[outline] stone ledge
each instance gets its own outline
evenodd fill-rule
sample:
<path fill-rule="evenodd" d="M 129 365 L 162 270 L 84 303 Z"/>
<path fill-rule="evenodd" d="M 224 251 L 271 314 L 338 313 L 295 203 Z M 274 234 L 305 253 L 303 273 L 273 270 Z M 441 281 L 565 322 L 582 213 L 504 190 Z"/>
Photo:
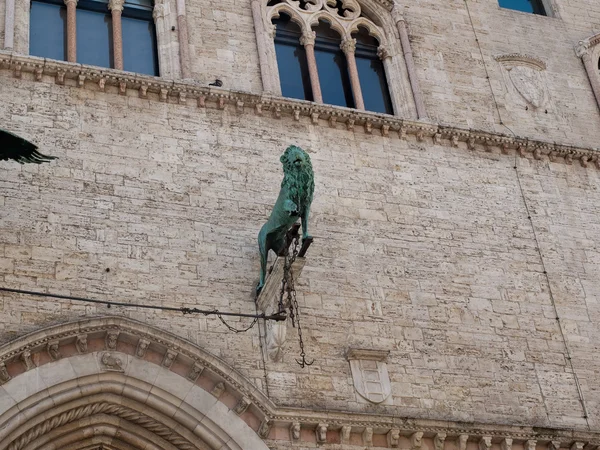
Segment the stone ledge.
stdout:
<path fill-rule="evenodd" d="M 405 119 L 389 115 L 356 110 L 344 107 L 317 104 L 312 102 L 204 86 L 190 80 L 170 80 L 111 69 L 83 65 L 0 51 L 0 70 L 11 71 L 18 79 L 25 73 L 32 73 L 36 81 L 42 82 L 45 77 L 54 77 L 55 83 L 98 91 L 115 90 L 121 95 L 131 95 L 135 89 L 141 98 L 185 105 L 195 101 L 197 107 L 223 110 L 231 108 L 240 114 L 249 111 L 261 116 L 268 114 L 279 120 L 284 114 L 299 122 L 303 118 L 309 118 L 312 124 L 337 128 L 339 123 L 351 132 L 360 126 L 367 135 L 377 131 L 383 137 L 398 137 L 403 140 L 412 135 L 419 143 L 427 140 L 435 145 L 446 145 L 488 152 L 516 153 L 520 156 L 540 160 L 545 157 L 551 161 L 572 164 L 575 159 L 584 167 L 594 164 L 600 170 L 600 152 L 595 148 L 585 148 L 479 130 Z"/>

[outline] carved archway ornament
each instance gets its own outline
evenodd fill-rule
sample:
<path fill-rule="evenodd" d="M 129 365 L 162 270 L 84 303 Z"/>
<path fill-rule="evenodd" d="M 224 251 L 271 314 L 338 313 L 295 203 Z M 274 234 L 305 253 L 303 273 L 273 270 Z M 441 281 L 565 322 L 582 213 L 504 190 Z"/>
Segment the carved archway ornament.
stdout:
<path fill-rule="evenodd" d="M 89 440 L 89 448 L 141 449 L 164 450 L 257 449 L 268 450 L 262 439 L 269 434 L 271 423 L 268 411 L 274 407 L 255 387 L 220 359 L 173 335 L 132 320 L 114 317 L 101 317 L 47 328 L 19 339 L 0 348 L 0 448 L 10 450 L 41 448 L 82 449 Z"/>
<path fill-rule="evenodd" d="M 343 444 L 362 442 L 365 447 L 401 448 L 401 438 L 409 438 L 412 450 L 420 450 L 421 444 L 437 450 L 444 450 L 444 442 L 459 439 L 463 450 L 468 442 L 486 444 L 483 450 L 490 450 L 492 436 L 533 448 L 536 442 L 562 442 L 573 450 L 600 445 L 600 434 L 591 432 L 498 425 L 402 418 L 394 414 L 325 411 L 277 406 L 236 370 L 220 359 L 187 341 L 150 325 L 121 317 L 104 316 L 48 327 L 22 337 L 0 347 L 0 450 L 58 449 L 63 450 L 183 450 L 241 449 L 268 450 L 265 440 L 275 449 L 278 441 L 319 443 L 332 442 Z M 361 349 L 348 352 L 348 358 L 379 360 L 386 357 L 386 352 Z M 561 445 L 549 446 L 547 450 L 557 450 Z"/>

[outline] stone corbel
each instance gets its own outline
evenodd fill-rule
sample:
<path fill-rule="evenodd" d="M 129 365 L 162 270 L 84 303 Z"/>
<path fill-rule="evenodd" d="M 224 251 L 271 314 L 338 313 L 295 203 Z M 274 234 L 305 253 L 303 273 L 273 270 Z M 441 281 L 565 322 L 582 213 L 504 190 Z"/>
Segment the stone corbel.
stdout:
<path fill-rule="evenodd" d="M 512 450 L 513 439 L 509 438 L 504 438 L 501 444 L 501 450 Z"/>
<path fill-rule="evenodd" d="M 492 437 L 490 436 L 482 436 L 479 442 L 479 450 L 490 450 L 492 445 Z M 525 449 L 528 450 L 532 450 L 530 449 Z"/>
<path fill-rule="evenodd" d="M 434 446 L 435 450 L 443 450 L 444 448 L 444 443 L 446 439 L 446 433 L 441 432 L 443 433 L 437 433 L 434 438 Z"/>
<path fill-rule="evenodd" d="M 31 356 L 31 352 L 29 350 L 25 350 L 21 355 L 21 359 L 25 367 L 26 371 L 32 370 L 36 367 L 32 360 Z"/>
<path fill-rule="evenodd" d="M 316 441 L 321 444 L 326 442 L 327 440 L 327 434 L 328 424 L 323 423 L 319 423 L 315 429 Z"/>
<path fill-rule="evenodd" d="M 362 436 L 363 440 L 363 445 L 367 446 L 368 447 L 372 447 L 373 445 L 373 428 L 371 427 L 366 427 L 364 431 Z"/>
<path fill-rule="evenodd" d="M 412 450 L 420 450 L 422 446 L 422 444 L 423 432 L 416 432 L 411 435 L 410 440 L 411 445 L 410 448 Z"/>
<path fill-rule="evenodd" d="M 168 349 L 167 350 L 163 359 L 162 364 L 164 367 L 169 368 L 171 367 L 178 354 L 178 353 L 172 350 Z"/>
<path fill-rule="evenodd" d="M 468 438 L 469 440 L 469 435 L 465 434 L 461 434 L 458 438 L 458 450 L 466 450 L 467 446 Z"/>
<path fill-rule="evenodd" d="M 239 415 L 243 414 L 248 408 L 251 404 L 251 401 L 246 397 L 242 397 L 238 402 L 234 408 L 234 412 Z"/>
<path fill-rule="evenodd" d="M 388 447 L 394 448 L 398 448 L 399 447 L 400 437 L 400 429 L 398 428 L 393 428 L 387 433 L 387 437 Z"/>
<path fill-rule="evenodd" d="M 0 361 L 0 385 L 5 383 L 11 380 L 11 376 L 8 373 L 5 363 Z"/>
<path fill-rule="evenodd" d="M 88 345 L 87 340 L 87 334 L 81 334 L 76 337 L 76 341 L 75 344 L 77 349 L 80 354 L 87 352 Z"/>
<path fill-rule="evenodd" d="M 292 441 L 296 441 L 300 440 L 301 434 L 301 424 L 298 422 L 293 422 L 290 426 L 290 437 Z"/>
<path fill-rule="evenodd" d="M 350 440 L 351 430 L 352 432 L 352 427 L 347 425 L 346 426 L 342 426 L 340 433 L 341 439 L 341 444 L 349 444 Z"/>
<path fill-rule="evenodd" d="M 140 339 L 137 346 L 135 356 L 139 358 L 143 358 L 144 357 L 150 343 L 151 342 L 145 339 Z"/>

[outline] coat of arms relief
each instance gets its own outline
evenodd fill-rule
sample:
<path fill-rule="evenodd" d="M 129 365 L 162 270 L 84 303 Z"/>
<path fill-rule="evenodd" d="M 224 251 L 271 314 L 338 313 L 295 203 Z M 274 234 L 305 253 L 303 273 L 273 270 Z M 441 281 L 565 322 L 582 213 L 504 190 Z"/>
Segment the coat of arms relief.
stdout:
<path fill-rule="evenodd" d="M 504 80 L 507 88 L 514 99 L 518 102 L 526 101 L 527 105 L 535 109 L 547 108 L 550 100 L 546 79 L 546 64 L 541 60 L 537 58 L 525 55 L 517 54 L 498 55 L 494 58 L 500 63 Z"/>
<path fill-rule="evenodd" d="M 350 349 L 347 354 L 347 358 L 350 364 L 354 386 L 360 397 L 371 403 L 378 404 L 391 404 L 391 385 L 386 362 L 390 351 L 362 349 Z"/>

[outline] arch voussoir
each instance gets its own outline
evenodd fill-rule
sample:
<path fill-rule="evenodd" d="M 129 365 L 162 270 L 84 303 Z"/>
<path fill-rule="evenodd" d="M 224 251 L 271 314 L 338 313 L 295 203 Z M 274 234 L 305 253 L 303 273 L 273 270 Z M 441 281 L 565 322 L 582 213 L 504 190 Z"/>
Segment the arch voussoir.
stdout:
<path fill-rule="evenodd" d="M 83 448 L 79 442 L 112 439 L 116 450 L 135 448 L 158 450 L 193 450 L 250 448 L 268 450 L 257 431 L 257 424 L 269 423 L 269 410 L 274 408 L 259 391 L 226 363 L 178 337 L 128 319 L 107 317 L 52 327 L 21 338 L 0 348 L 0 360 L 9 375 L 0 381 L 0 398 L 7 398 L 7 408 L 0 410 L 0 449 L 19 450 Z M 24 353 L 36 364 L 23 364 Z"/>

